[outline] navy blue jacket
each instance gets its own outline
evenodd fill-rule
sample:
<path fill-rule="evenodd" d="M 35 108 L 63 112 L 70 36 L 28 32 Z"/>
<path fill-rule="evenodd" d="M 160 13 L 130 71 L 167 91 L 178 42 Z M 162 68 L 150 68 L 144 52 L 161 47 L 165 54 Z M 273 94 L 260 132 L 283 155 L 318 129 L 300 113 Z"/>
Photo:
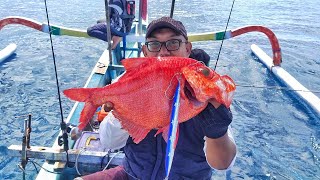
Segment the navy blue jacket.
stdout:
<path fill-rule="evenodd" d="M 190 179 L 205 180 L 211 179 L 212 169 L 207 163 L 204 151 L 204 134 L 198 122 L 196 122 L 204 118 L 214 118 L 218 115 L 212 110 L 213 106 L 210 104 L 197 116 L 183 123 L 179 123 L 179 137 L 174 156 L 172 167 L 170 172 L 169 179 L 173 179 L 175 180 L 182 179 L 186 180 Z M 163 180 L 165 177 L 165 165 L 166 143 L 161 134 L 154 136 L 157 130 L 152 130 L 147 136 L 147 137 L 138 144 L 134 143 L 130 136 L 124 149 L 126 156 L 124 163 L 124 167 L 128 175 L 128 179 L 136 179 L 131 177 L 132 176 L 142 180 Z M 232 118 L 231 112 L 229 110 L 224 112 L 231 113 L 226 116 Z"/>

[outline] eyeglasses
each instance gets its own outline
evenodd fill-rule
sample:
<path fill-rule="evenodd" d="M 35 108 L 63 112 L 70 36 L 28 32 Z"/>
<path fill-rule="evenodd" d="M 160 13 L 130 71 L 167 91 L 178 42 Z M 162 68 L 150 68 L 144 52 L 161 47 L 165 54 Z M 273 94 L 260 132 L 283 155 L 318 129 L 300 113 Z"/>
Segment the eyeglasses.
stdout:
<path fill-rule="evenodd" d="M 146 42 L 145 44 L 150 52 L 160 52 L 162 45 L 166 45 L 165 46 L 168 51 L 175 51 L 179 49 L 180 48 L 180 44 L 183 43 L 189 43 L 187 42 L 182 42 L 182 40 L 178 39 L 172 39 L 165 42 L 153 41 Z"/>

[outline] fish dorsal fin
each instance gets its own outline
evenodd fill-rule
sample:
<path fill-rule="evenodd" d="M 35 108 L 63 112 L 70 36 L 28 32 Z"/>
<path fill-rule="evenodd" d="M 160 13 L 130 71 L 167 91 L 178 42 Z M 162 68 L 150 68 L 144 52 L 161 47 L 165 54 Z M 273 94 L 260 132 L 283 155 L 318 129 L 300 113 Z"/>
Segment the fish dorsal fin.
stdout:
<path fill-rule="evenodd" d="M 149 64 L 156 60 L 156 58 L 145 57 L 141 57 L 139 58 L 130 58 L 122 60 L 122 64 L 126 70 L 127 72 L 135 70 L 147 65 L 148 64 Z"/>

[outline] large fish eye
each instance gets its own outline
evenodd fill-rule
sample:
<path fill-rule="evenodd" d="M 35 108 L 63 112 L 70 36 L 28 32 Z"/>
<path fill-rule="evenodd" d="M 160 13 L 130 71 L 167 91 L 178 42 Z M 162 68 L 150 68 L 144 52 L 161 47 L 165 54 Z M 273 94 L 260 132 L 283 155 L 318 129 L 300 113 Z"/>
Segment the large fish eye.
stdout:
<path fill-rule="evenodd" d="M 198 72 L 200 72 L 206 77 L 210 77 L 210 73 L 211 75 L 210 71 L 211 72 L 209 68 L 205 67 L 200 67 L 199 69 L 198 67 Z"/>

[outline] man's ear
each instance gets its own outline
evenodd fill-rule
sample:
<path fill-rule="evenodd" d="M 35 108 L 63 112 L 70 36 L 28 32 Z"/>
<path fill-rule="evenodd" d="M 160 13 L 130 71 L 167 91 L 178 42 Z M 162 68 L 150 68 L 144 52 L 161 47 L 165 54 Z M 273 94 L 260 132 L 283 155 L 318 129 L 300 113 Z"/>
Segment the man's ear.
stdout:
<path fill-rule="evenodd" d="M 186 43 L 186 49 L 188 54 L 188 58 L 190 56 L 192 48 L 192 46 L 191 42 L 187 42 L 189 43 Z"/>
<path fill-rule="evenodd" d="M 142 51 L 144 55 L 144 57 L 148 57 L 147 54 L 147 50 L 148 52 L 146 45 L 143 45 L 142 47 Z"/>

